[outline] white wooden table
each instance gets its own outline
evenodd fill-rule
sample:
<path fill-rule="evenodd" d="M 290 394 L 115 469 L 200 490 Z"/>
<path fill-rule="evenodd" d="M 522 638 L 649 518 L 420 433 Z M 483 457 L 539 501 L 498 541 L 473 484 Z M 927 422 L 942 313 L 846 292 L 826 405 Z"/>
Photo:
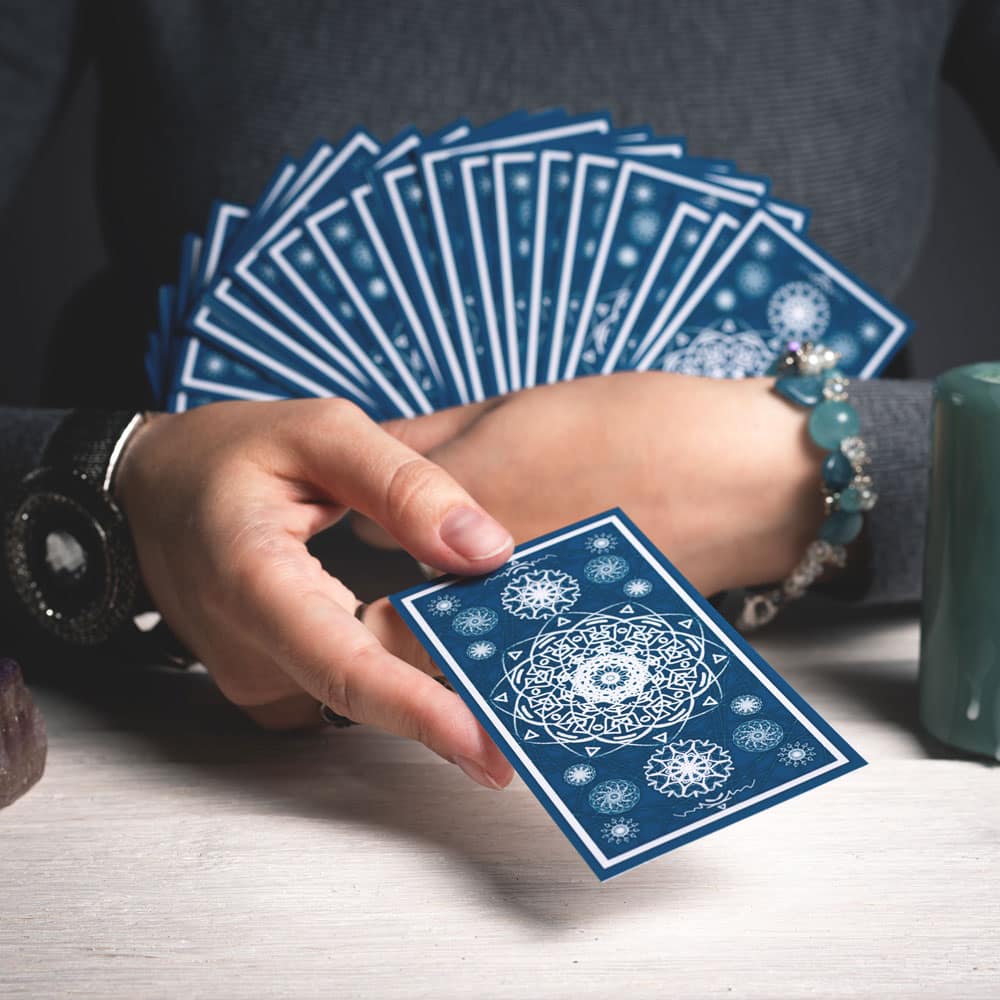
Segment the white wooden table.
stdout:
<path fill-rule="evenodd" d="M 500 794 L 481 789 L 422 748 L 365 728 L 284 738 L 256 733 L 217 697 L 203 676 L 144 672 L 66 687 L 35 687 L 51 733 L 48 770 L 40 785 L 0 816 L 0 996 L 183 997 L 547 997 L 628 1000 L 650 997 L 1000 997 L 1000 768 L 960 758 L 922 738 L 916 728 L 917 626 L 911 618 L 856 615 L 849 621 L 795 622 L 758 643 L 764 654 L 871 762 L 871 766 L 600 885 L 520 782 Z"/>

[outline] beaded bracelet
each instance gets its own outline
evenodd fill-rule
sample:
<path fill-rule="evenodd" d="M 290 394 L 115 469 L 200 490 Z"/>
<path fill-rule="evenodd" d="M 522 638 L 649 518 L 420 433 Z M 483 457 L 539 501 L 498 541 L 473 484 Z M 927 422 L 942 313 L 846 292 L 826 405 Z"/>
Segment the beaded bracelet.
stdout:
<path fill-rule="evenodd" d="M 828 347 L 810 342 L 791 341 L 777 366 L 778 377 L 773 390 L 791 402 L 811 409 L 808 424 L 809 435 L 818 446 L 829 451 L 822 464 L 822 485 L 826 516 L 815 540 L 809 544 L 802 559 L 778 587 L 746 595 L 736 626 L 743 631 L 751 631 L 770 622 L 784 604 L 801 597 L 829 565 L 843 567 L 846 563 L 846 546 L 860 534 L 863 526 L 863 515 L 874 507 L 878 497 L 866 468 L 870 461 L 865 443 L 859 435 L 860 421 L 857 411 L 847 401 L 848 380 L 836 367 L 840 356 Z"/>

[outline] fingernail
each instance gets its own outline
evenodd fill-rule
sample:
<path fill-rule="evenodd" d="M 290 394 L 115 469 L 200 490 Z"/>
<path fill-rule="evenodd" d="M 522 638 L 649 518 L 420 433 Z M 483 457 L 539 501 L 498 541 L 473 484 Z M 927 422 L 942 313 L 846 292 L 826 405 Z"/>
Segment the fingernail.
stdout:
<path fill-rule="evenodd" d="M 440 538 L 454 551 L 465 558 L 472 560 L 483 560 L 496 556 L 512 545 L 513 540 L 509 532 L 485 513 L 470 507 L 463 506 L 451 510 L 441 523 Z"/>
<path fill-rule="evenodd" d="M 480 765 L 469 759 L 459 756 L 455 756 L 454 763 L 469 777 L 476 782 L 488 788 L 495 790 L 500 790 L 504 787 L 494 780 Z"/>

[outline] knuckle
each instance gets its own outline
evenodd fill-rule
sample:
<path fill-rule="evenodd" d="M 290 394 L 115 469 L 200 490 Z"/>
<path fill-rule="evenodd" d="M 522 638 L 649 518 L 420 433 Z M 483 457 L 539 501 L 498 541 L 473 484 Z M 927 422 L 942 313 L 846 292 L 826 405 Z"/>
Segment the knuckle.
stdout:
<path fill-rule="evenodd" d="M 385 492 L 386 514 L 393 523 L 409 520 L 428 499 L 432 494 L 438 482 L 440 473 L 437 467 L 422 457 L 415 456 L 406 460 L 396 467 L 392 473 Z"/>

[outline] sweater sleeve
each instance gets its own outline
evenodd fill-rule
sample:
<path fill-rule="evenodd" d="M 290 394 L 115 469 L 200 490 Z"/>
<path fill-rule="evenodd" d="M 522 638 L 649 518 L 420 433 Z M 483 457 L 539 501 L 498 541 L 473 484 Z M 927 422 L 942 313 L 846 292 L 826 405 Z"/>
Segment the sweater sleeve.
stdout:
<path fill-rule="evenodd" d="M 861 417 L 861 435 L 867 443 L 872 460 L 871 471 L 879 497 L 877 504 L 868 516 L 868 566 L 856 597 L 868 603 L 898 603 L 919 600 L 921 592 L 930 446 L 931 383 L 924 381 L 871 380 L 851 382 L 850 399 Z"/>

